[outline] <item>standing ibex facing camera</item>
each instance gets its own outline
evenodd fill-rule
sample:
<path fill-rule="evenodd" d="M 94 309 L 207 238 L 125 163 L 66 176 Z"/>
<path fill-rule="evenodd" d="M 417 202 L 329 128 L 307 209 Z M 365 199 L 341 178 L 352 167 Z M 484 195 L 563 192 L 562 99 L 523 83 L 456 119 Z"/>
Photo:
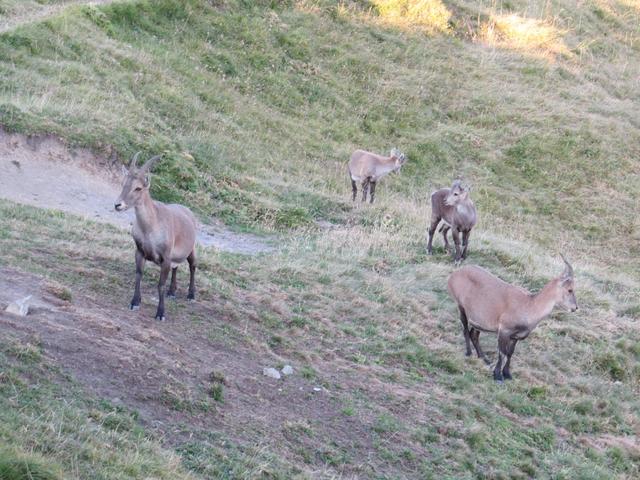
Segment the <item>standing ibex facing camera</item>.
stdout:
<path fill-rule="evenodd" d="M 173 272 L 167 296 L 175 296 L 177 266 L 186 260 L 189 264 L 190 276 L 188 299 L 195 299 L 195 284 L 196 256 L 195 252 L 196 230 L 196 220 L 192 212 L 186 207 L 176 204 L 166 204 L 152 199 L 149 192 L 150 184 L 150 169 L 162 155 L 153 156 L 141 168 L 135 168 L 140 151 L 133 156 L 129 169 L 124 168 L 125 177 L 121 193 L 115 203 L 115 209 L 120 212 L 135 207 L 135 218 L 131 233 L 136 245 L 136 271 L 135 290 L 130 306 L 131 310 L 139 308 L 141 300 L 140 284 L 146 259 L 161 267 L 158 289 L 159 301 L 155 318 L 164 321 L 164 289 L 170 270 Z"/>

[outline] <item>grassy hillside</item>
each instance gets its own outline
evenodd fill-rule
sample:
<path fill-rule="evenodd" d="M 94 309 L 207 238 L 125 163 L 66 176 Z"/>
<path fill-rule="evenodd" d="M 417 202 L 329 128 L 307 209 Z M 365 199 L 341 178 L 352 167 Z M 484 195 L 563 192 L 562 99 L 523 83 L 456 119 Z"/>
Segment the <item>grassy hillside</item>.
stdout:
<path fill-rule="evenodd" d="M 119 458 L 136 442 L 152 462 L 169 449 L 182 460 L 178 467 L 171 456 L 161 473 L 93 463 L 80 453 L 69 467 L 67 449 L 48 449 L 18 416 L 0 438 L 14 452 L 53 459 L 62 478 L 85 478 L 90 464 L 95 478 L 239 477 L 486 478 L 635 478 L 639 473 L 640 291 L 640 161 L 640 3 L 630 0 L 499 2 L 418 0 L 184 1 L 117 1 L 103 6 L 74 6 L 44 20 L 0 33 L 0 124 L 24 133 L 51 133 L 124 162 L 133 151 L 166 152 L 153 180 L 154 197 L 188 203 L 204 220 L 213 215 L 240 229 L 277 232 L 282 248 L 262 258 L 205 252 L 200 279 L 208 313 L 202 320 L 215 338 L 300 368 L 306 381 L 325 387 L 341 414 L 328 419 L 310 411 L 256 438 L 256 423 L 216 423 L 222 437 L 209 437 L 187 418 L 183 427 L 194 432 L 193 442 L 165 441 L 162 448 L 134 423 L 124 440 L 105 438 Z M 472 235 L 469 262 L 482 265 L 507 280 L 534 290 L 562 269 L 556 252 L 562 251 L 575 262 L 579 312 L 557 312 L 517 349 L 514 359 L 514 382 L 496 386 L 480 362 L 464 358 L 459 321 L 444 284 L 453 266 L 440 249 L 432 259 L 423 252 L 429 193 L 461 174 L 471 185 L 481 221 Z M 122 232 L 59 214 L 39 211 L 0 201 L 0 264 L 36 273 L 106 304 L 128 297 L 132 253 Z M 386 152 L 395 145 L 408 154 L 402 173 L 380 182 L 375 206 L 352 206 L 345 164 L 354 147 Z M 78 413 L 93 399 L 54 378 L 48 380 Z M 188 335 L 197 323 L 176 306 L 176 322 Z M 24 357 L 4 352 L 3 368 L 23 368 Z M 70 423 L 68 436 L 84 446 L 83 424 Z M 21 14 L 16 2 L 0 2 L 4 12 Z M 145 288 L 150 292 L 157 272 L 150 267 Z M 15 389 L 0 389 L 2 402 L 10 402 Z M 484 335 L 485 350 L 494 350 L 494 338 Z M 321 230 L 316 220 L 330 221 L 336 228 Z M 37 407 L 60 413 L 61 404 Z M 226 386 L 226 397 L 243 393 Z M 98 240 L 101 255 L 90 255 Z M 226 471 L 215 470 L 222 457 Z"/>

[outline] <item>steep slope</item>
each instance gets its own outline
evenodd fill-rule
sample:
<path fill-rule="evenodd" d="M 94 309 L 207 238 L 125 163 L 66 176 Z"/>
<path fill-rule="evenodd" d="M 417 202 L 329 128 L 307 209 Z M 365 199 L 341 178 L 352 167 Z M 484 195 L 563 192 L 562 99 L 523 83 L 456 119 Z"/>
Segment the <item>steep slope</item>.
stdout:
<path fill-rule="evenodd" d="M 52 374 L 47 381 L 81 413 L 86 402 L 108 401 L 97 417 L 115 412 L 127 418 L 126 440 L 112 439 L 113 459 L 122 458 L 141 424 L 146 430 L 144 463 L 170 449 L 178 454 L 156 476 L 187 475 L 204 478 L 299 477 L 392 478 L 636 478 L 638 470 L 640 352 L 639 161 L 640 4 L 633 1 L 488 2 L 421 0 L 212 2 L 159 0 L 114 2 L 104 6 L 71 6 L 37 24 L 18 27 L 0 34 L 0 122 L 7 129 L 36 134 L 54 133 L 115 163 L 137 150 L 166 153 L 153 178 L 154 197 L 188 203 L 205 221 L 214 215 L 242 230 L 279 231 L 279 248 L 256 258 L 203 250 L 198 304 L 172 303 L 170 324 L 155 326 L 148 317 L 157 270 L 147 268 L 145 307 L 138 315 L 124 310 L 130 293 L 132 248 L 123 231 L 70 216 L 0 201 L 0 271 L 26 290 L 37 283 L 63 297 L 64 306 L 44 306 L 24 324 L 6 315 L 0 317 L 0 331 L 14 346 L 3 352 L 3 368 L 22 369 L 30 357 L 73 378 L 73 389 Z M 427 258 L 424 247 L 428 192 L 458 175 L 472 183 L 481 221 L 472 235 L 469 262 L 481 264 L 507 280 L 536 291 L 562 266 L 556 252 L 563 251 L 576 265 L 579 312 L 554 314 L 515 352 L 512 383 L 495 385 L 481 362 L 464 358 L 459 320 L 444 286 L 453 264 L 441 251 Z M 0 436 L 13 450 L 53 459 L 66 478 L 142 478 L 152 475 L 148 467 L 127 468 L 85 455 L 82 423 L 70 422 L 67 437 L 76 444 L 70 467 L 66 449 L 51 449 L 16 416 Z M 409 159 L 403 171 L 380 182 L 374 206 L 351 205 L 345 165 L 351 149 L 362 147 L 387 152 L 393 145 L 405 150 Z M 261 376 L 263 366 L 293 364 L 295 377 L 278 383 Z M 33 379 L 20 372 L 20 389 L 1 388 L 3 403 L 23 397 Z M 482 337 L 486 351 L 494 351 L 494 338 Z M 33 413 L 31 420 L 45 430 L 47 424 Z"/>

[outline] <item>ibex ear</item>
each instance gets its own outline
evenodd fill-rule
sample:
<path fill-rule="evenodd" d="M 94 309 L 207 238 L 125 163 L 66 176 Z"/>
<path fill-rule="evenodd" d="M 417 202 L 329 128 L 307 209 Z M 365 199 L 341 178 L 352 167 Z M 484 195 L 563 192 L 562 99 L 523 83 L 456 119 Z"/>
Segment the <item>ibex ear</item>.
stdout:
<path fill-rule="evenodd" d="M 144 187 L 147 188 L 150 186 L 150 175 L 148 174 L 147 173 L 144 177 Z"/>
<path fill-rule="evenodd" d="M 121 165 L 121 172 L 124 177 L 127 177 L 129 175 L 129 171 L 125 165 Z"/>

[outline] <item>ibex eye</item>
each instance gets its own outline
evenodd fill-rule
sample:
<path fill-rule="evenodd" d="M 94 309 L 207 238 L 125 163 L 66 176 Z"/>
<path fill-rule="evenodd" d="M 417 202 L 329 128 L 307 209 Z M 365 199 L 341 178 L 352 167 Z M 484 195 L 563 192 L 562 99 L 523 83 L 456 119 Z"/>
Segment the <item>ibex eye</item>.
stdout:
<path fill-rule="evenodd" d="M 573 289 L 569 289 L 568 292 L 569 293 L 573 293 Z"/>
<path fill-rule="evenodd" d="M 140 191 L 143 189 L 141 187 L 137 187 L 136 189 L 135 187 L 135 191 Z"/>

